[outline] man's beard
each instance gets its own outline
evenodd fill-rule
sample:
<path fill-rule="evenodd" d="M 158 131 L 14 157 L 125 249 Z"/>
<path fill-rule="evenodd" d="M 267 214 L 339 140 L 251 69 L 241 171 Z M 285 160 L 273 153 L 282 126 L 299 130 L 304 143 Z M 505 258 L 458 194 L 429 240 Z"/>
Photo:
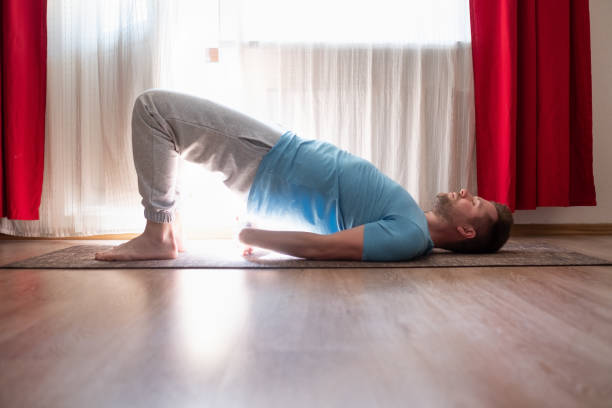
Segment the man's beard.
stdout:
<path fill-rule="evenodd" d="M 441 217 L 450 224 L 453 220 L 452 211 L 453 205 L 447 194 L 441 194 L 435 195 L 434 202 L 432 212 L 437 215 Z"/>

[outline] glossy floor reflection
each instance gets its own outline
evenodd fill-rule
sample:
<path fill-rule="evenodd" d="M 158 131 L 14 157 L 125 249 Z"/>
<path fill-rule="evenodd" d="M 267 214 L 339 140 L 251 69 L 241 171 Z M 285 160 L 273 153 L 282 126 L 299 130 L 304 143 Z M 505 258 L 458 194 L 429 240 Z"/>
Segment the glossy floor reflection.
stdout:
<path fill-rule="evenodd" d="M 612 267 L 590 266 L 582 267 L 537 267 L 372 269 L 248 269 L 0 270 L 0 407 L 284 407 L 353 406 L 357 407 L 454 406 L 487 407 L 543 407 L 608 406 L 612 392 Z M 69 241 L 0 241 L 0 262 L 10 262 L 75 244 Z M 548 237 L 549 242 L 610 260 L 611 236 L 590 237 Z"/>
<path fill-rule="evenodd" d="M 205 270 L 184 270 L 177 274 L 175 284 L 176 298 L 173 306 L 177 325 L 176 335 L 179 342 L 178 346 L 183 361 L 186 366 L 199 366 L 203 364 L 215 366 L 230 357 L 233 348 L 248 321 L 250 299 L 245 279 L 246 272 L 238 270 L 215 271 Z"/>

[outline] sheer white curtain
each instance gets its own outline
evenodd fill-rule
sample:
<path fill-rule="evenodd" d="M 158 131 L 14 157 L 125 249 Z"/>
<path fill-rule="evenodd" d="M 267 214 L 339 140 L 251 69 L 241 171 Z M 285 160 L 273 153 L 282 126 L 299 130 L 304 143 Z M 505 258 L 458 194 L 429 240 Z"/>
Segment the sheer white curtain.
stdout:
<path fill-rule="evenodd" d="M 26 236 L 68 236 L 142 231 L 144 224 L 131 153 L 130 126 L 131 107 L 138 93 L 148 88 L 162 87 L 213 99 L 262 119 L 275 121 L 297 132 L 301 137 L 324 139 L 371 161 L 410 192 L 424 209 L 430 207 L 434 193 L 466 187 L 476 191 L 473 91 L 468 0 L 397 1 L 249 0 L 89 0 L 50 0 L 48 4 L 48 97 L 44 179 L 40 221 L 1 220 L 0 228 L 3 233 Z M 191 237 L 230 237 L 234 218 L 244 207 L 225 187 L 218 174 L 210 174 L 187 162 L 182 175 L 186 234 Z M 218 48 L 218 62 L 210 55 Z"/>
<path fill-rule="evenodd" d="M 355 154 L 372 161 L 378 168 L 405 187 L 426 210 L 430 207 L 437 192 L 468 188 L 476 192 L 473 83 L 468 0 L 415 0 L 393 1 L 313 0 L 308 2 L 279 0 L 236 0 L 238 16 L 221 14 L 224 19 L 240 21 L 235 40 L 243 78 L 245 103 L 259 114 L 275 117 L 296 130 L 303 137 L 328 140 Z M 231 37 L 231 33 L 221 31 L 223 37 Z"/>

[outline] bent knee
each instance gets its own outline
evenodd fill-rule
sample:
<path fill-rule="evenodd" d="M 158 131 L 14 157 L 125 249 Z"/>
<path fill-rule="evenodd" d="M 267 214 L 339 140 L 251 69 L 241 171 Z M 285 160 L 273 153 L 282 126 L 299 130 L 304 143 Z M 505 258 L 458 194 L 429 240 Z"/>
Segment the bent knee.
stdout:
<path fill-rule="evenodd" d="M 160 97 L 169 93 L 169 91 L 158 88 L 150 88 L 144 91 L 143 91 L 137 96 L 135 101 L 135 105 L 140 104 L 144 104 L 145 105 L 149 103 L 154 101 Z"/>
<path fill-rule="evenodd" d="M 208 99 L 185 93 L 159 88 L 150 88 L 140 93 L 137 97 L 134 106 L 134 108 L 147 106 L 155 110 L 165 117 L 167 114 L 171 114 L 197 106 L 203 102 L 208 104 L 211 102 Z"/>
<path fill-rule="evenodd" d="M 157 112 L 161 115 L 164 116 L 166 110 L 169 104 L 165 102 L 170 101 L 175 93 L 170 91 L 159 88 L 150 88 L 140 93 L 136 98 L 133 106 L 132 113 L 133 118 L 139 117 L 144 118 L 148 117 L 147 112 Z"/>

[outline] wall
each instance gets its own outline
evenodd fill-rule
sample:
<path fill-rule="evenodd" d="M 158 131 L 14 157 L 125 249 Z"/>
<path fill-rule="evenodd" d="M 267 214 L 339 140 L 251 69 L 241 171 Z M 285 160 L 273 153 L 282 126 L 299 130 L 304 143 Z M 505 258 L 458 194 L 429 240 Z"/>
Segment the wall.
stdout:
<path fill-rule="evenodd" d="M 539 207 L 534 210 L 517 210 L 514 215 L 516 224 L 539 223 L 543 224 L 590 223 L 612 223 L 612 55 L 610 44 L 612 37 L 612 0 L 590 0 L 592 69 L 593 105 L 593 167 L 597 201 L 597 206 L 559 207 Z"/>

